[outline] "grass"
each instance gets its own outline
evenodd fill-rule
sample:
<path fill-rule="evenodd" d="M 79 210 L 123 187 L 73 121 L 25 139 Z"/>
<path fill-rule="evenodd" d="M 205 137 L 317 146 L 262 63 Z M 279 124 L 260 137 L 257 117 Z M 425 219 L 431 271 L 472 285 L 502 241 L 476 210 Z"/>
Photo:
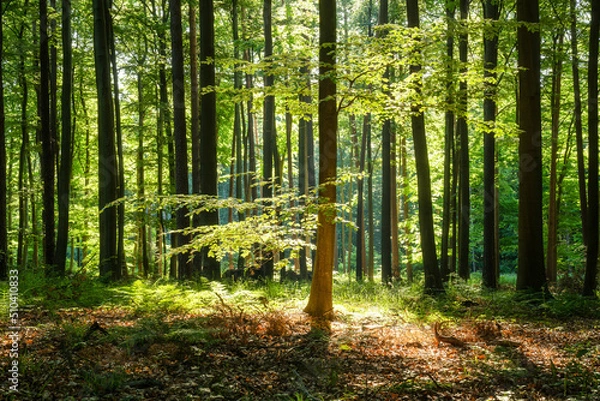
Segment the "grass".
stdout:
<path fill-rule="evenodd" d="M 248 282 L 225 283 L 209 282 L 203 279 L 197 282 L 180 282 L 162 279 L 153 281 L 137 279 L 109 285 L 102 284 L 96 278 L 80 275 L 71 278 L 51 279 L 45 278 L 42 274 L 25 271 L 20 275 L 19 303 L 22 308 L 37 307 L 51 312 L 63 308 L 116 307 L 125 308 L 136 315 L 199 313 L 224 300 L 228 303 L 246 311 L 259 310 L 267 305 L 272 309 L 302 309 L 309 297 L 310 283 L 280 283 L 272 280 L 266 283 Z M 490 318 L 500 318 L 510 320 L 532 320 L 581 318 L 600 319 L 600 301 L 583 298 L 578 294 L 562 293 L 538 303 L 529 303 L 513 291 L 515 275 L 501 276 L 500 291 L 487 291 L 481 287 L 479 275 L 475 274 L 468 282 L 453 278 L 447 286 L 445 294 L 435 297 L 424 294 L 419 284 L 408 285 L 398 284 L 385 286 L 378 282 L 367 282 L 359 283 L 341 275 L 334 275 L 334 303 L 336 310 L 346 313 L 362 313 L 375 311 L 383 316 L 400 316 L 407 322 L 427 322 L 438 319 L 456 319 L 475 313 Z M 9 290 L 6 283 L 0 283 L 0 291 L 6 299 Z"/>

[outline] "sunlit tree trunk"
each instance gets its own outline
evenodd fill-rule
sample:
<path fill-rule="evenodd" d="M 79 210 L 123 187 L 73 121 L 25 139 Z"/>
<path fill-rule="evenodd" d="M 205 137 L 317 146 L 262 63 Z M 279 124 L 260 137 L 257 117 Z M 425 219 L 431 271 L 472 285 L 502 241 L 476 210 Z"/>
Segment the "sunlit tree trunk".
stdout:
<path fill-rule="evenodd" d="M 337 114 L 335 71 L 335 65 L 336 61 L 335 50 L 337 22 L 336 13 L 336 0 L 320 0 L 319 5 L 319 57 L 320 63 L 319 72 L 320 76 L 319 87 L 319 202 L 317 237 L 317 254 L 314 268 L 309 301 L 304 311 L 315 319 L 316 327 L 328 329 L 327 321 L 333 318 L 332 277 L 335 254 L 335 217 L 336 187 L 334 182 L 336 178 L 337 154 L 337 129 L 338 125 Z"/>
<path fill-rule="evenodd" d="M 484 256 L 482 274 L 483 285 L 488 288 L 498 288 L 498 261 L 496 257 L 496 249 L 498 230 L 496 223 L 496 193 L 497 195 L 495 180 L 496 171 L 495 160 L 496 156 L 495 143 L 495 126 L 497 109 L 496 98 L 496 83 L 497 75 L 496 71 L 498 56 L 498 33 L 493 29 L 489 32 L 484 31 L 484 77 L 486 84 L 483 107 L 484 120 L 489 129 L 484 134 L 484 214 L 483 218 L 484 222 Z M 487 0 L 484 4 L 484 18 L 494 23 L 498 22 L 500 4 L 493 0 Z"/>
<path fill-rule="evenodd" d="M 438 263 L 433 220 L 433 211 L 429 160 L 425 128 L 424 116 L 420 103 L 417 99 L 411 106 L 411 119 L 415 156 L 418 192 L 419 212 L 419 223 L 424 272 L 425 276 L 425 291 L 433 293 L 443 292 L 444 290 Z M 418 0 L 407 0 L 408 28 L 419 29 L 420 22 Z M 412 64 L 409 69 L 416 83 L 417 96 L 420 96 L 420 76 L 421 66 L 417 64 Z"/>
<path fill-rule="evenodd" d="M 598 53 L 600 26 L 600 2 L 592 0 L 589 45 L 588 80 L 588 140 L 589 144 L 588 163 L 588 198 L 589 202 L 588 211 L 588 242 L 586 258 L 586 266 L 583 292 L 584 296 L 594 296 L 597 288 L 599 232 L 598 153 Z"/>
<path fill-rule="evenodd" d="M 523 290 L 537 292 L 542 292 L 547 285 L 544 262 L 542 211 L 542 164 L 541 106 L 540 85 L 540 31 L 521 24 L 518 29 L 519 88 L 518 115 L 519 127 L 521 131 L 519 142 L 520 175 L 519 184 L 519 256 L 517 280 L 517 290 Z M 539 24 L 539 9 L 538 0 L 517 0 L 517 20 L 522 23 Z"/>

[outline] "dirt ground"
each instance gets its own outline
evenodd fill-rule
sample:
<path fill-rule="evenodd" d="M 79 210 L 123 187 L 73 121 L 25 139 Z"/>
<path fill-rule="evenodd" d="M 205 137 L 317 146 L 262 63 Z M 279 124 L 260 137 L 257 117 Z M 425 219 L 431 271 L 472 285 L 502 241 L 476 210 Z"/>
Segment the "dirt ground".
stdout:
<path fill-rule="evenodd" d="M 401 317 L 382 317 L 376 314 L 338 313 L 329 333 L 311 330 L 309 319 L 299 311 L 264 310 L 248 312 L 224 304 L 209 313 L 156 316 L 140 315 L 118 308 L 74 308 L 53 312 L 33 310 L 22 313 L 20 326 L 18 393 L 11 391 L 6 379 L 1 382 L 0 398 L 22 400 L 566 400 L 600 400 L 600 321 L 579 320 L 565 324 L 539 324 L 469 319 L 441 324 L 438 342 L 431 326 L 404 322 Z M 12 359 L 9 355 L 11 340 L 5 335 L 2 340 L 1 369 L 6 375 Z"/>

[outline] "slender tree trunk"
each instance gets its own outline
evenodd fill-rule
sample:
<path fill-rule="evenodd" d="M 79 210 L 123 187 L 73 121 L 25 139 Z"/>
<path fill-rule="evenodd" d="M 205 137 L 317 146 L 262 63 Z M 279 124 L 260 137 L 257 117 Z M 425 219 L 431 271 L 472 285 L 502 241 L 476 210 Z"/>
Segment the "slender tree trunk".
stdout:
<path fill-rule="evenodd" d="M 416 100 L 411 107 L 411 118 L 418 186 L 419 214 L 419 222 L 421 238 L 421 248 L 423 260 L 425 279 L 425 291 L 434 293 L 443 292 L 444 289 L 438 264 L 433 221 L 433 212 L 430 171 L 425 128 L 424 115 L 420 109 L 420 101 Z M 407 0 L 408 27 L 418 30 L 420 22 L 418 0 Z M 420 78 L 418 78 L 421 68 L 420 64 L 411 64 L 410 69 L 411 74 L 415 76 L 417 96 L 420 96 Z"/>
<path fill-rule="evenodd" d="M 458 98 L 459 106 L 459 115 L 457 121 L 457 135 L 459 142 L 459 173 L 460 207 L 458 211 L 459 246 L 458 253 L 459 257 L 458 272 L 459 276 L 464 280 L 468 280 L 470 276 L 469 256 L 470 252 L 470 175 L 468 126 L 467 123 L 468 103 L 467 92 L 467 62 L 468 42 L 467 23 L 469 7 L 469 0 L 460 0 L 460 20 L 463 27 L 459 39 L 460 75 L 461 75 Z"/>
<path fill-rule="evenodd" d="M 381 232 L 381 258 L 382 282 L 385 283 L 392 281 L 391 232 L 391 227 L 392 223 L 391 218 L 391 203 L 392 196 L 391 191 L 392 187 L 391 182 L 391 137 L 392 123 L 391 119 L 387 119 L 383 121 L 382 134 L 382 201 Z M 386 25 L 388 22 L 388 0 L 380 0 L 379 21 L 379 25 Z M 387 67 L 384 76 L 384 80 L 388 82 L 390 75 L 390 68 Z M 388 92 L 388 88 L 384 88 L 384 92 Z"/>
<path fill-rule="evenodd" d="M 319 58 L 320 62 L 319 101 L 319 182 L 320 187 L 317 237 L 317 255 L 313 271 L 313 277 L 309 299 L 304 311 L 314 318 L 314 326 L 326 329 L 330 327 L 328 323 L 333 317 L 332 281 L 335 252 L 335 216 L 336 188 L 335 184 L 337 164 L 337 129 L 338 125 L 336 95 L 335 69 L 336 59 L 336 34 L 337 24 L 335 0 L 322 0 L 319 4 Z"/>
<path fill-rule="evenodd" d="M 98 117 L 99 203 L 100 217 L 99 222 L 100 238 L 100 250 L 99 254 L 100 262 L 100 277 L 106 280 L 116 280 L 120 278 L 120 266 L 118 262 L 117 245 L 117 210 L 113 203 L 117 199 L 118 169 L 115 139 L 114 110 L 111 85 L 110 68 L 109 27 L 110 21 L 108 3 L 101 0 L 94 0 L 94 38 L 96 81 L 98 101 Z"/>
<path fill-rule="evenodd" d="M 547 284 L 546 280 L 544 262 L 542 211 L 542 167 L 543 163 L 542 155 L 540 76 L 540 35 L 539 30 L 533 30 L 526 26 L 522 25 L 518 27 L 519 79 L 519 96 L 518 107 L 520 135 L 519 146 L 520 171 L 519 190 L 519 260 L 517 280 L 517 290 L 524 290 L 536 292 L 542 292 Z M 517 0 L 517 22 L 539 24 L 539 7 L 538 0 Z"/>
<path fill-rule="evenodd" d="M 60 164 L 58 182 L 58 223 L 56 251 L 56 268 L 55 272 L 59 275 L 64 275 L 67 253 L 67 245 L 69 238 L 69 212 L 71 185 L 72 163 L 72 139 L 71 108 L 71 102 L 73 83 L 72 73 L 71 18 L 71 0 L 62 0 L 62 33 L 63 55 L 61 106 L 61 143 Z"/>
<path fill-rule="evenodd" d="M 313 124 L 312 113 L 302 116 L 298 124 L 299 146 L 299 160 L 298 164 L 299 176 L 299 192 L 305 203 L 309 195 L 310 191 L 314 190 L 315 182 L 314 159 L 314 151 Z M 300 276 L 302 280 L 308 280 L 308 271 L 307 260 L 311 252 L 309 246 L 302 248 L 300 252 Z M 311 84 L 309 72 L 307 66 L 301 66 L 301 74 L 306 77 L 306 93 L 311 93 Z M 301 94 L 299 100 L 307 105 L 312 104 L 312 96 L 309 94 Z M 305 239 L 307 243 L 312 241 L 311 235 L 307 235 Z"/>
<path fill-rule="evenodd" d="M 357 184 L 357 194 L 358 198 L 356 226 L 357 226 L 356 234 L 356 280 L 359 282 L 363 281 L 366 268 L 366 258 L 365 233 L 366 229 L 365 218 L 364 184 L 367 138 L 367 133 L 370 128 L 370 115 L 368 114 L 363 117 L 363 125 L 358 166 L 358 170 L 359 176 Z"/>
<path fill-rule="evenodd" d="M 558 154 L 560 119 L 560 107 L 562 68 L 562 51 L 564 32 L 561 31 L 554 36 L 553 51 L 554 59 L 553 63 L 551 103 L 552 113 L 551 138 L 550 175 L 548 208 L 547 245 L 546 272 L 549 283 L 556 283 L 557 277 L 557 254 L 558 232 L 558 181 L 557 164 Z"/>
<path fill-rule="evenodd" d="M 455 129 L 454 99 L 455 95 L 454 84 L 454 61 L 453 57 L 454 49 L 454 36 L 455 14 L 456 6 L 454 0 L 446 0 L 446 14 L 448 23 L 446 43 L 447 67 L 446 73 L 447 85 L 446 89 L 447 93 L 446 101 L 448 109 L 445 113 L 445 131 L 444 154 L 444 187 L 442 233 L 441 244 L 441 253 L 440 268 L 443 281 L 447 282 L 450 276 L 449 259 L 449 243 L 451 220 L 452 213 L 451 208 L 451 197 L 452 166 L 454 165 L 453 156 Z"/>
<path fill-rule="evenodd" d="M 185 90 L 184 57 L 182 38 L 181 0 L 170 0 L 172 55 L 173 102 L 173 129 L 175 157 L 175 190 L 177 194 L 188 195 L 189 191 L 188 178 L 188 166 L 185 101 Z M 186 246 L 189 242 L 189 236 L 180 231 L 190 227 L 187 207 L 179 205 L 176 214 L 177 228 L 178 232 L 174 237 L 174 243 L 179 248 Z M 189 255 L 183 252 L 178 255 L 177 270 L 179 279 L 192 279 L 191 264 L 187 262 Z"/>
<path fill-rule="evenodd" d="M 588 244 L 586 258 L 586 267 L 583 292 L 583 296 L 596 296 L 595 292 L 597 288 L 599 231 L 598 154 L 598 53 L 600 26 L 600 3 L 592 0 L 589 45 L 588 84 L 588 140 L 589 144 L 588 159 L 588 198 L 589 202 L 588 213 Z"/>
<path fill-rule="evenodd" d="M 274 81 L 274 77 L 268 67 L 264 74 L 264 84 L 265 96 L 263 106 L 263 179 L 264 183 L 262 196 L 266 199 L 273 197 L 273 185 L 278 177 L 273 177 L 273 170 L 276 166 L 278 158 L 275 154 L 276 143 L 275 134 L 275 98 L 272 92 L 272 88 Z M 270 62 L 273 54 L 272 25 L 272 4 L 271 0 L 264 0 L 263 5 L 264 39 L 265 39 L 264 54 L 264 60 L 268 63 Z M 263 264 L 265 277 L 272 279 L 273 275 L 273 255 L 269 254 Z"/>
<path fill-rule="evenodd" d="M 486 82 L 483 107 L 484 121 L 487 125 L 488 131 L 484 133 L 484 257 L 482 273 L 483 286 L 493 289 L 497 288 L 498 266 L 496 247 L 498 232 L 496 216 L 496 190 L 495 179 L 496 171 L 495 160 L 496 156 L 495 145 L 495 128 L 497 108 L 496 99 L 496 83 L 497 75 L 496 71 L 498 56 L 498 34 L 493 28 L 490 32 L 484 32 L 484 78 Z M 486 0 L 484 7 L 484 18 L 492 23 L 496 23 L 499 17 L 499 3 L 493 0 Z"/>
<path fill-rule="evenodd" d="M 588 242 L 587 238 L 588 234 L 588 224 L 587 219 L 588 213 L 587 209 L 588 207 L 586 186 L 583 139 L 582 106 L 580 84 L 578 46 L 577 45 L 577 23 L 576 0 L 570 0 L 570 10 L 571 20 L 570 25 L 571 43 L 573 88 L 574 102 L 574 109 L 573 111 L 575 119 L 577 158 L 578 179 L 582 228 L 583 246 L 587 246 Z"/>
<path fill-rule="evenodd" d="M 145 205 L 145 168 L 144 164 L 145 144 L 144 138 L 145 126 L 146 107 L 144 99 L 144 84 L 142 72 L 146 62 L 147 43 L 144 39 L 144 53 L 140 57 L 138 63 L 137 84 L 138 106 L 138 134 L 137 161 L 136 165 L 137 175 L 137 196 L 141 203 Z M 150 268 L 148 244 L 149 237 L 147 233 L 148 228 L 147 209 L 144 205 L 138 212 L 138 271 L 141 271 L 144 277 L 148 277 L 150 273 Z"/>
<path fill-rule="evenodd" d="M 191 173 L 192 177 L 191 186 L 191 194 L 200 194 L 200 163 L 201 165 L 200 155 L 201 151 L 200 146 L 200 105 L 199 80 L 197 32 L 196 2 L 189 2 L 189 42 L 191 95 L 190 97 L 191 107 Z M 202 271 L 202 256 L 198 254 L 192 256 L 192 269 L 194 275 Z M 194 214 L 192 218 L 192 227 L 199 227 L 201 223 L 201 219 L 199 214 Z"/>
<path fill-rule="evenodd" d="M 50 65 L 48 23 L 48 11 L 47 0 L 39 0 L 40 24 L 39 23 L 40 34 L 40 95 L 39 99 L 40 127 L 40 146 L 41 175 L 43 186 L 43 216 L 44 238 L 43 242 L 44 260 L 48 273 L 54 272 L 55 256 L 55 218 L 54 211 L 55 203 L 54 199 L 55 171 L 55 143 L 52 130 L 50 115 Z"/>
<path fill-rule="evenodd" d="M 405 236 L 404 240 L 405 246 L 406 268 L 407 280 L 410 284 L 414 281 L 412 254 L 412 242 L 413 236 L 411 226 L 409 209 L 410 211 L 409 199 L 410 195 L 409 190 L 410 190 L 407 166 L 407 151 L 406 138 L 403 136 L 401 140 L 401 165 L 402 187 L 402 207 L 404 231 Z"/>

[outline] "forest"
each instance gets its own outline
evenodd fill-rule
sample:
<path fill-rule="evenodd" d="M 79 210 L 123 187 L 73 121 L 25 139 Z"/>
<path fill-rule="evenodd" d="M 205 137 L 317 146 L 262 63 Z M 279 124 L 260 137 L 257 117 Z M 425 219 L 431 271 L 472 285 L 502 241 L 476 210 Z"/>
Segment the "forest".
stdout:
<path fill-rule="evenodd" d="M 598 133 L 598 47 L 600 40 L 600 2 L 593 0 L 198 0 L 2 0 L 0 7 L 0 272 L 3 383 L 0 398 L 12 400 L 80 399 L 319 400 L 479 399 L 484 400 L 592 400 L 600 398 L 600 313 L 598 265 L 600 239 Z"/>

